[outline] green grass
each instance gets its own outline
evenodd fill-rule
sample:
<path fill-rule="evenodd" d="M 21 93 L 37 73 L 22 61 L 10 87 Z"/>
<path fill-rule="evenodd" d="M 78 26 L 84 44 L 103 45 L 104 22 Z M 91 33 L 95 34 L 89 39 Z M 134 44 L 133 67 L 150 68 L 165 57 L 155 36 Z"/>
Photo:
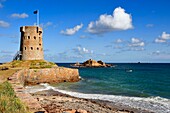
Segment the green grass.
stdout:
<path fill-rule="evenodd" d="M 30 66 L 29 69 L 39 69 L 48 68 L 52 68 L 54 66 L 58 66 L 54 63 L 45 61 L 32 61 Z"/>
<path fill-rule="evenodd" d="M 0 113 L 29 113 L 28 109 L 27 109 L 23 103 L 16 97 L 14 92 L 10 83 L 6 82 L 2 83 L 0 85 Z"/>
<path fill-rule="evenodd" d="M 11 63 L 12 67 L 16 67 L 21 66 L 19 65 L 23 62 L 19 60 L 18 61 L 14 61 Z"/>
<path fill-rule="evenodd" d="M 26 107 L 16 96 L 12 88 L 11 84 L 6 81 L 8 77 L 9 77 L 16 72 L 21 69 L 34 69 L 34 72 L 37 72 L 37 69 L 48 68 L 56 67 L 57 65 L 54 63 L 43 60 L 35 60 L 31 61 L 14 61 L 0 65 L 0 113 L 29 113 L 28 109 Z M 4 82 L 5 81 L 7 82 Z"/>
<path fill-rule="evenodd" d="M 29 69 L 37 69 L 50 68 L 58 66 L 54 63 L 43 60 L 33 60 L 19 61 L 15 61 L 17 60 L 13 61 L 8 63 L 6 63 L 2 65 L 0 65 L 0 70 L 7 69 L 7 70 L 12 68 L 15 69 L 13 68 L 22 69 L 26 69 L 24 68 Z"/>
<path fill-rule="evenodd" d="M 4 71 L 0 70 L 0 84 L 2 81 L 6 81 L 8 77 L 9 77 L 18 71 L 18 69 L 11 69 L 7 70 L 2 70 Z"/>

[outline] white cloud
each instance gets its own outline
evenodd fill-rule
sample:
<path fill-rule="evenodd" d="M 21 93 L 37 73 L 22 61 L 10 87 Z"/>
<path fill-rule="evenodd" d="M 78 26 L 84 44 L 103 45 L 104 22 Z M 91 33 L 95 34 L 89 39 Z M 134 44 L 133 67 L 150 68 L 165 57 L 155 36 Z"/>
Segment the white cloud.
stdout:
<path fill-rule="evenodd" d="M 2 50 L 1 49 L 0 53 L 14 53 L 12 51 Z"/>
<path fill-rule="evenodd" d="M 52 24 L 52 22 L 48 22 L 44 25 L 47 26 L 51 26 Z"/>
<path fill-rule="evenodd" d="M 124 51 L 144 51 L 145 49 L 144 50 L 145 42 L 137 38 L 131 38 L 131 42 L 129 43 L 128 44 L 128 49 Z"/>
<path fill-rule="evenodd" d="M 168 34 L 165 32 L 163 32 L 160 38 L 163 39 L 167 40 L 170 39 L 170 34 Z"/>
<path fill-rule="evenodd" d="M 154 27 L 154 24 L 148 24 L 145 26 L 149 28 L 150 27 Z"/>
<path fill-rule="evenodd" d="M 89 38 L 89 39 L 93 37 L 86 35 L 80 35 L 80 37 L 78 38 L 82 39 Z"/>
<path fill-rule="evenodd" d="M 124 44 L 122 43 L 125 42 L 121 39 L 118 39 L 113 42 L 114 43 L 113 48 L 116 49 L 123 49 Z"/>
<path fill-rule="evenodd" d="M 117 43 L 122 43 L 124 41 L 120 39 L 118 39 L 114 42 Z"/>
<path fill-rule="evenodd" d="M 48 23 L 43 24 L 45 23 L 40 24 L 40 27 L 45 28 L 46 28 L 53 25 L 53 23 L 51 22 L 46 22 Z"/>
<path fill-rule="evenodd" d="M 156 38 L 155 41 L 157 43 L 163 43 L 167 41 L 165 40 L 160 38 Z"/>
<path fill-rule="evenodd" d="M 132 47 L 141 47 L 145 46 L 145 43 L 144 42 L 137 38 L 132 38 L 131 41 L 131 43 L 127 46 Z"/>
<path fill-rule="evenodd" d="M 13 56 L 14 55 L 8 54 L 3 54 L 5 55 L 0 55 L 0 59 L 1 63 L 6 62 L 8 62 L 12 60 Z"/>
<path fill-rule="evenodd" d="M 116 45 L 115 44 L 114 49 L 122 49 L 123 47 L 124 46 Z"/>
<path fill-rule="evenodd" d="M 79 24 L 81 25 L 78 25 L 73 28 L 69 28 L 64 31 L 63 29 L 60 33 L 64 35 L 71 36 L 69 35 L 73 35 L 80 30 L 83 26 L 83 24 Z"/>
<path fill-rule="evenodd" d="M 113 45 L 107 45 L 103 47 L 109 48 L 113 47 L 111 46 Z"/>
<path fill-rule="evenodd" d="M 0 2 L 0 8 L 3 8 L 3 6 Z"/>
<path fill-rule="evenodd" d="M 117 52 L 120 53 L 126 51 L 144 51 L 145 50 L 144 46 L 145 48 L 145 42 L 138 38 L 131 38 L 131 40 L 130 41 L 126 41 L 121 39 L 116 39 L 118 40 L 114 41 L 114 45 L 112 46 L 113 45 L 108 45 L 104 47 L 113 47 L 113 49 L 121 50 Z"/>
<path fill-rule="evenodd" d="M 158 37 L 160 38 L 156 38 L 155 41 L 157 43 L 163 43 L 168 42 L 166 41 L 170 39 L 170 34 L 169 34 L 165 32 L 163 32 L 161 36 Z"/>
<path fill-rule="evenodd" d="M 153 52 L 152 51 L 151 55 L 160 55 L 161 52 L 158 50 Z"/>
<path fill-rule="evenodd" d="M 81 35 L 80 38 L 83 38 L 81 39 L 86 38 L 88 37 L 85 35 Z"/>
<path fill-rule="evenodd" d="M 139 43 L 140 41 L 140 39 L 134 38 L 131 39 L 132 43 Z"/>
<path fill-rule="evenodd" d="M 143 48 L 130 48 L 130 51 L 142 51 L 146 50 L 142 47 Z"/>
<path fill-rule="evenodd" d="M 10 16 L 13 18 L 28 18 L 30 16 L 28 14 L 24 13 L 21 14 L 15 13 Z"/>
<path fill-rule="evenodd" d="M 0 37 L 5 38 L 3 37 L 14 38 L 18 38 L 19 36 L 15 34 L 0 34 Z"/>
<path fill-rule="evenodd" d="M 1 2 L 5 2 L 7 0 L 0 0 L 0 8 L 3 8 L 3 6 Z"/>
<path fill-rule="evenodd" d="M 80 55 L 89 54 L 93 54 L 94 53 L 93 50 L 90 50 L 86 48 L 79 45 L 80 46 L 78 46 L 72 50 L 74 51 L 74 52 Z"/>
<path fill-rule="evenodd" d="M 9 27 L 11 25 L 9 23 L 4 21 L 0 20 L 0 27 Z"/>
<path fill-rule="evenodd" d="M 107 32 L 117 30 L 123 30 L 132 29 L 133 27 L 132 22 L 132 18 L 130 14 L 126 13 L 124 9 L 120 7 L 116 8 L 113 12 L 113 15 L 110 15 L 104 14 L 99 17 L 99 20 L 98 20 L 94 22 L 90 22 L 87 29 L 88 31 L 89 32 L 94 34 L 98 34 Z"/>

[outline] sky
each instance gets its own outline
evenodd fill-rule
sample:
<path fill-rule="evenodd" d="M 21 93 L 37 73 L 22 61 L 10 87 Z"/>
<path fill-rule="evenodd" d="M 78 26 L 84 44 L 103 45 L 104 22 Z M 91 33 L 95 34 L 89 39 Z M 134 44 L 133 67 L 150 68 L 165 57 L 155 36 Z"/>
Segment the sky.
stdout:
<path fill-rule="evenodd" d="M 43 38 L 44 54 L 45 60 L 56 62 L 82 62 L 88 60 L 88 59 L 101 60 L 105 62 L 124 63 L 132 63 L 136 62 L 151 63 L 170 63 L 170 6 L 170 0 L 0 0 L 0 62 L 7 62 L 11 61 L 16 52 L 19 50 L 20 32 L 20 26 L 31 26 L 36 24 L 36 14 L 32 14 L 35 10 L 39 10 L 40 20 L 40 25 L 43 29 Z"/>

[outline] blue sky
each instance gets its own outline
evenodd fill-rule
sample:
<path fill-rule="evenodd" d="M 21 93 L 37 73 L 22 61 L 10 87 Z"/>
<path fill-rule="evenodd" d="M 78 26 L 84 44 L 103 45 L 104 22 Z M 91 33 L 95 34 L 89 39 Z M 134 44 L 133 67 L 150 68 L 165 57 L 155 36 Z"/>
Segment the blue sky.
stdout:
<path fill-rule="evenodd" d="M 170 12 L 170 0 L 99 0 L 35 0 L 0 0 L 0 62 L 4 62 L 11 61 L 14 54 L 18 51 L 19 47 L 20 34 L 19 30 L 20 26 L 29 25 L 34 25 L 36 22 L 36 15 L 32 13 L 38 8 L 40 15 L 40 26 L 43 27 L 43 38 L 45 59 L 50 61 L 59 62 L 82 62 L 90 58 L 97 60 L 102 60 L 106 62 L 151 62 L 149 63 L 159 62 L 170 63 Z"/>

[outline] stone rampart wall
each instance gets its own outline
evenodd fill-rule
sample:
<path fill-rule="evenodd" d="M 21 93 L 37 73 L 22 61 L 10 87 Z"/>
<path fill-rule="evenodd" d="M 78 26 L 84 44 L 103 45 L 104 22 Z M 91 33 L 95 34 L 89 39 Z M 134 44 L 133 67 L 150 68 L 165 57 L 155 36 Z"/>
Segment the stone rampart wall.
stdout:
<path fill-rule="evenodd" d="M 24 69 L 18 72 L 19 76 L 18 76 L 22 84 L 27 85 L 33 85 L 41 83 L 53 83 L 70 82 L 76 82 L 80 80 L 79 75 L 78 69 L 74 69 L 61 67 L 58 67 L 54 68 L 38 69 Z"/>

